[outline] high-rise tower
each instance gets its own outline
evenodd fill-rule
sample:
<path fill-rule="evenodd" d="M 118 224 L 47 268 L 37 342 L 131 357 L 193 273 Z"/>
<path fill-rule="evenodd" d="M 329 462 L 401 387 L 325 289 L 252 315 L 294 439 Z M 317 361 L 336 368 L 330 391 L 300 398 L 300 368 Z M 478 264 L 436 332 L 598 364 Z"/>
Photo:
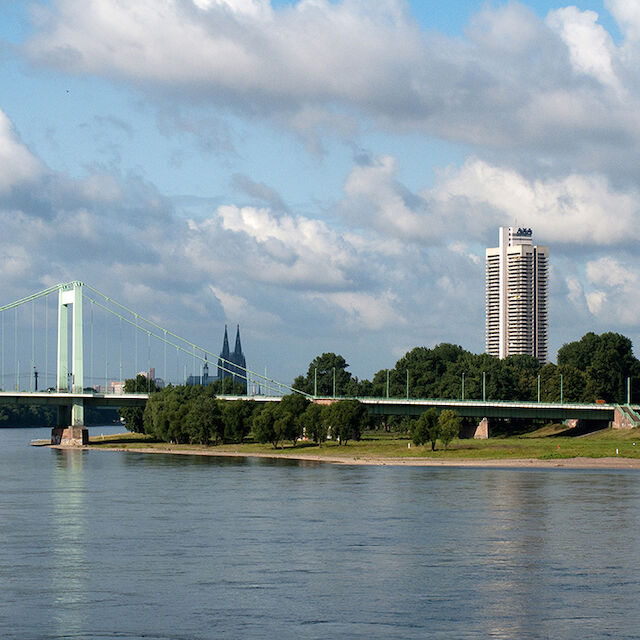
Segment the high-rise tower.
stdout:
<path fill-rule="evenodd" d="M 548 247 L 533 245 L 531 228 L 499 227 L 499 247 L 486 249 L 486 353 L 502 358 L 510 355 L 525 354 L 534 356 L 543 363 L 547 361 L 548 302 Z"/>

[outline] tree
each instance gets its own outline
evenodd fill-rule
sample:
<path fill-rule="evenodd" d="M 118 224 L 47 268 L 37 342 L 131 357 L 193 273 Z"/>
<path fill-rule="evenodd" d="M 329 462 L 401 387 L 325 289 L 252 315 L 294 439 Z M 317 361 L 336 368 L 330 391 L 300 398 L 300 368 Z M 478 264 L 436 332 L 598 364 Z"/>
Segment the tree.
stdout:
<path fill-rule="evenodd" d="M 432 450 L 435 451 L 436 444 L 439 433 L 438 412 L 435 407 L 431 407 L 418 418 L 414 424 L 412 440 L 418 446 L 430 442 Z"/>
<path fill-rule="evenodd" d="M 125 427 L 130 431 L 137 433 L 145 433 L 144 422 L 143 418 L 144 414 L 144 407 L 123 407 L 118 410 L 120 415 L 124 420 Z M 156 392 L 157 388 L 154 380 L 149 379 L 145 376 L 138 374 L 135 379 L 125 379 L 124 393 L 134 393 L 139 392 L 152 394 Z"/>
<path fill-rule="evenodd" d="M 247 395 L 246 386 L 239 381 L 231 377 L 226 377 L 220 380 L 214 380 L 212 384 L 207 386 L 212 387 L 216 395 L 233 395 L 231 396 Z"/>
<path fill-rule="evenodd" d="M 438 434 L 442 442 L 445 449 L 453 439 L 459 436 L 461 425 L 461 419 L 457 412 L 449 409 L 445 409 L 440 414 L 437 421 L 438 429 Z"/>
<path fill-rule="evenodd" d="M 310 395 L 314 394 L 314 390 L 317 380 L 317 395 L 328 397 L 333 396 L 334 380 L 334 370 L 335 372 L 335 396 L 345 395 L 350 388 L 351 374 L 346 370 L 349 366 L 343 357 L 334 353 L 325 353 L 315 358 L 310 364 L 306 376 L 298 376 L 292 384 L 293 388 L 304 392 Z"/>
<path fill-rule="evenodd" d="M 300 417 L 300 423 L 303 427 L 303 431 L 307 438 L 311 439 L 316 443 L 320 445 L 327 439 L 327 425 L 323 418 L 323 406 L 316 403 L 309 403 L 305 411 Z"/>
<path fill-rule="evenodd" d="M 222 405 L 222 418 L 224 425 L 224 438 L 228 440 L 233 440 L 242 443 L 244 439 L 249 433 L 251 429 L 253 415 L 255 410 L 255 402 L 247 400 L 238 400 L 234 401 L 219 401 Z"/>
<path fill-rule="evenodd" d="M 253 416 L 253 433 L 256 440 L 261 443 L 271 443 L 276 450 L 282 439 L 282 435 L 280 430 L 275 428 L 275 424 L 279 417 L 277 404 L 271 402 L 260 411 Z M 279 427 L 283 426 L 280 423 Z"/>
<path fill-rule="evenodd" d="M 302 436 L 303 426 L 301 419 L 310 403 L 308 399 L 300 394 L 295 393 L 282 396 L 278 409 L 279 418 L 284 421 L 279 423 L 279 428 L 283 430 L 284 438 L 292 440 L 294 446 L 299 438 Z"/>
<path fill-rule="evenodd" d="M 622 402 L 626 401 L 627 378 L 632 378 L 634 397 L 640 389 L 640 362 L 633 356 L 631 340 L 621 334 L 609 332 L 598 335 L 590 331 L 578 341 L 565 344 L 558 352 L 558 365 L 571 367 L 586 374 L 584 400 L 591 401 L 601 398 L 609 402 Z"/>
<path fill-rule="evenodd" d="M 221 411 L 213 393 L 201 392 L 191 399 L 189 410 L 186 416 L 186 429 L 188 433 L 189 441 L 193 443 L 208 445 L 212 439 L 216 442 L 220 440 L 223 432 L 223 425 Z"/>
<path fill-rule="evenodd" d="M 330 422 L 332 435 L 338 438 L 341 445 L 346 445 L 349 440 L 360 440 L 362 430 L 367 426 L 369 419 L 368 413 L 365 405 L 354 399 L 340 400 L 329 405 L 327 412 L 327 417 Z"/>

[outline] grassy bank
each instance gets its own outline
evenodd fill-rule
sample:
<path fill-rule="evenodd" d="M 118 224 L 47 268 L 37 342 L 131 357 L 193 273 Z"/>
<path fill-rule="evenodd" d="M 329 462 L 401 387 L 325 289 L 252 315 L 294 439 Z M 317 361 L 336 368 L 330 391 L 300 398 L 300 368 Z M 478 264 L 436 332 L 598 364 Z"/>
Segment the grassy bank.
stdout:
<path fill-rule="evenodd" d="M 303 442 L 293 446 L 289 443 L 276 450 L 271 445 L 251 444 L 231 444 L 208 447 L 200 445 L 180 445 L 156 442 L 145 436 L 130 433 L 90 438 L 90 448 L 145 449 L 157 451 L 193 453 L 197 452 L 243 454 L 267 454 L 277 456 L 314 457 L 365 459 L 414 459 L 427 458 L 447 460 L 504 460 L 533 459 L 548 460 L 580 457 L 589 458 L 620 457 L 640 459 L 640 428 L 622 431 L 609 429 L 578 437 L 557 436 L 553 433 L 528 434 L 524 436 L 491 438 L 487 440 L 454 440 L 445 452 L 440 445 L 434 453 L 429 446 L 409 446 L 409 438 L 390 434 L 366 433 L 360 442 L 350 441 L 345 447 L 333 442 L 327 442 L 320 447 L 311 443 Z"/>

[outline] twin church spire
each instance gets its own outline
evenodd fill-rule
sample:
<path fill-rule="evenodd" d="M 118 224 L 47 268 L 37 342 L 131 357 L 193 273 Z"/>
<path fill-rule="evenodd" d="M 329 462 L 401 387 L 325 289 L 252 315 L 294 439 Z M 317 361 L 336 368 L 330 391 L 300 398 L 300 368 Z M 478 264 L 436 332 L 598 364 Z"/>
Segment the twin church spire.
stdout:
<path fill-rule="evenodd" d="M 225 329 L 222 350 L 218 362 L 218 368 L 217 379 L 222 380 L 227 378 L 231 378 L 236 382 L 241 384 L 246 388 L 247 383 L 246 378 L 246 360 L 242 350 L 239 327 L 237 324 L 237 328 L 234 351 L 232 353 L 229 346 L 228 329 L 226 324 Z"/>

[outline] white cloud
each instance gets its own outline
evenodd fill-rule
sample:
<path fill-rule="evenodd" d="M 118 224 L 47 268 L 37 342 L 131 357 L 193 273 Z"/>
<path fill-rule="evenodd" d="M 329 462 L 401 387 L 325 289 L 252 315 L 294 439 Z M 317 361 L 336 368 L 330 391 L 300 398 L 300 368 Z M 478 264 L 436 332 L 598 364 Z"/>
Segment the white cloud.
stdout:
<path fill-rule="evenodd" d="M 496 166 L 472 157 L 462 167 L 450 167 L 441 173 L 435 185 L 416 195 L 397 180 L 395 159 L 385 156 L 371 160 L 369 165 L 355 167 L 344 182 L 345 197 L 340 206 L 353 223 L 363 229 L 372 228 L 385 237 L 403 243 L 434 245 L 448 240 L 450 250 L 477 263 L 482 260 L 477 253 L 467 250 L 464 242 L 478 242 L 486 239 L 487 229 L 519 224 L 533 227 L 538 242 L 570 245 L 609 246 L 636 242 L 640 237 L 640 194 L 636 189 L 615 190 L 604 176 L 575 174 L 555 179 L 530 179 L 512 168 Z"/>
<path fill-rule="evenodd" d="M 433 234 L 435 230 L 425 225 L 424 216 L 416 210 L 416 204 L 419 208 L 419 197 L 412 196 L 414 207 L 407 202 L 409 194 L 396 180 L 396 160 L 389 156 L 381 156 L 368 165 L 355 167 L 348 176 L 343 189 L 348 199 L 342 205 L 352 219 L 359 221 L 365 227 L 371 225 L 379 230 L 392 231 L 396 237 L 407 238 L 426 238 Z"/>
<path fill-rule="evenodd" d="M 565 277 L 565 281 L 568 291 L 568 298 L 575 307 L 583 305 L 585 301 L 585 297 L 583 287 L 579 279 L 573 275 L 569 275 Z"/>
<path fill-rule="evenodd" d="M 465 38 L 453 39 L 419 30 L 403 0 L 370 3 L 365 0 L 303 0 L 287 8 L 273 9 L 267 0 L 198 0 L 196 4 L 175 0 L 139 0 L 134 3 L 109 0 L 56 0 L 43 15 L 25 49 L 33 62 L 73 73 L 102 75 L 121 80 L 162 102 L 169 91 L 172 103 L 203 104 L 261 117 L 300 134 L 309 148 L 321 153 L 325 136 L 355 137 L 364 123 L 388 130 L 416 131 L 513 154 L 525 148 L 549 161 L 564 161 L 576 168 L 591 165 L 598 156 L 612 173 L 624 155 L 626 167 L 636 167 L 640 125 L 640 90 L 635 79 L 640 55 L 616 46 L 593 12 L 569 7 L 550 12 L 546 23 L 519 2 L 484 10 L 472 22 Z M 619 2 L 611 2 L 630 39 L 637 15 Z M 410 229 L 415 222 L 403 212 L 397 223 Z"/>
<path fill-rule="evenodd" d="M 324 222 L 299 216 L 285 215 L 277 216 L 269 209 L 226 205 L 218 208 L 216 213 L 203 222 L 191 222 L 188 253 L 202 257 L 202 264 L 212 264 L 206 257 L 214 249 L 218 255 L 225 253 L 225 245 L 238 247 L 236 255 L 223 267 L 223 260 L 213 261 L 216 272 L 242 271 L 255 280 L 276 283 L 286 286 L 303 286 L 321 290 L 352 286 L 352 269 L 357 266 L 353 249 L 336 233 L 328 228 Z M 225 231 L 236 235 L 234 239 Z"/>
<path fill-rule="evenodd" d="M 335 305 L 346 313 L 347 320 L 353 328 L 377 331 L 390 327 L 403 325 L 407 322 L 397 311 L 398 302 L 396 296 L 388 291 L 378 295 L 374 295 L 360 292 L 342 292 L 326 294 L 314 294 L 310 296 L 311 300 L 320 300 L 326 304 Z"/>
<path fill-rule="evenodd" d="M 635 190 L 615 191 L 603 176 L 571 175 L 561 179 L 531 180 L 512 169 L 493 166 L 481 160 L 471 159 L 459 170 L 452 170 L 434 190 L 433 197 L 443 206 L 448 205 L 460 216 L 464 216 L 466 233 L 480 238 L 487 226 L 523 224 L 534 228 L 537 239 L 548 243 L 581 244 L 604 246 L 637 241 L 640 237 L 638 218 L 640 210 L 640 196 Z M 482 210 L 483 216 L 474 215 Z"/>
<path fill-rule="evenodd" d="M 620 324 L 637 327 L 640 316 L 640 300 L 637 294 L 640 283 L 640 272 L 635 264 L 626 264 L 620 260 L 610 257 L 605 257 L 588 262 L 586 266 L 586 273 L 589 284 L 594 288 L 586 296 L 589 309 L 599 320 L 610 323 L 614 326 Z"/>
<path fill-rule="evenodd" d="M 605 292 L 601 291 L 594 291 L 586 294 L 586 299 L 589 310 L 593 315 L 599 315 L 607 301 L 607 296 Z"/>
<path fill-rule="evenodd" d="M 622 93 L 622 88 L 619 80 L 614 71 L 613 66 L 614 45 L 609 34 L 602 26 L 597 24 L 598 14 L 593 11 L 580 11 L 575 6 L 571 6 L 549 12 L 547 22 L 551 28 L 557 31 L 569 49 L 571 63 L 577 72 L 586 74 L 595 78 L 603 84 L 611 86 L 618 93 Z"/>
<path fill-rule="evenodd" d="M 2 169 L 0 173 L 0 193 L 6 193 L 13 187 L 22 183 L 33 180 L 40 176 L 44 170 L 44 166 L 21 142 L 15 132 L 11 122 L 4 112 L 0 109 L 0 165 Z"/>

